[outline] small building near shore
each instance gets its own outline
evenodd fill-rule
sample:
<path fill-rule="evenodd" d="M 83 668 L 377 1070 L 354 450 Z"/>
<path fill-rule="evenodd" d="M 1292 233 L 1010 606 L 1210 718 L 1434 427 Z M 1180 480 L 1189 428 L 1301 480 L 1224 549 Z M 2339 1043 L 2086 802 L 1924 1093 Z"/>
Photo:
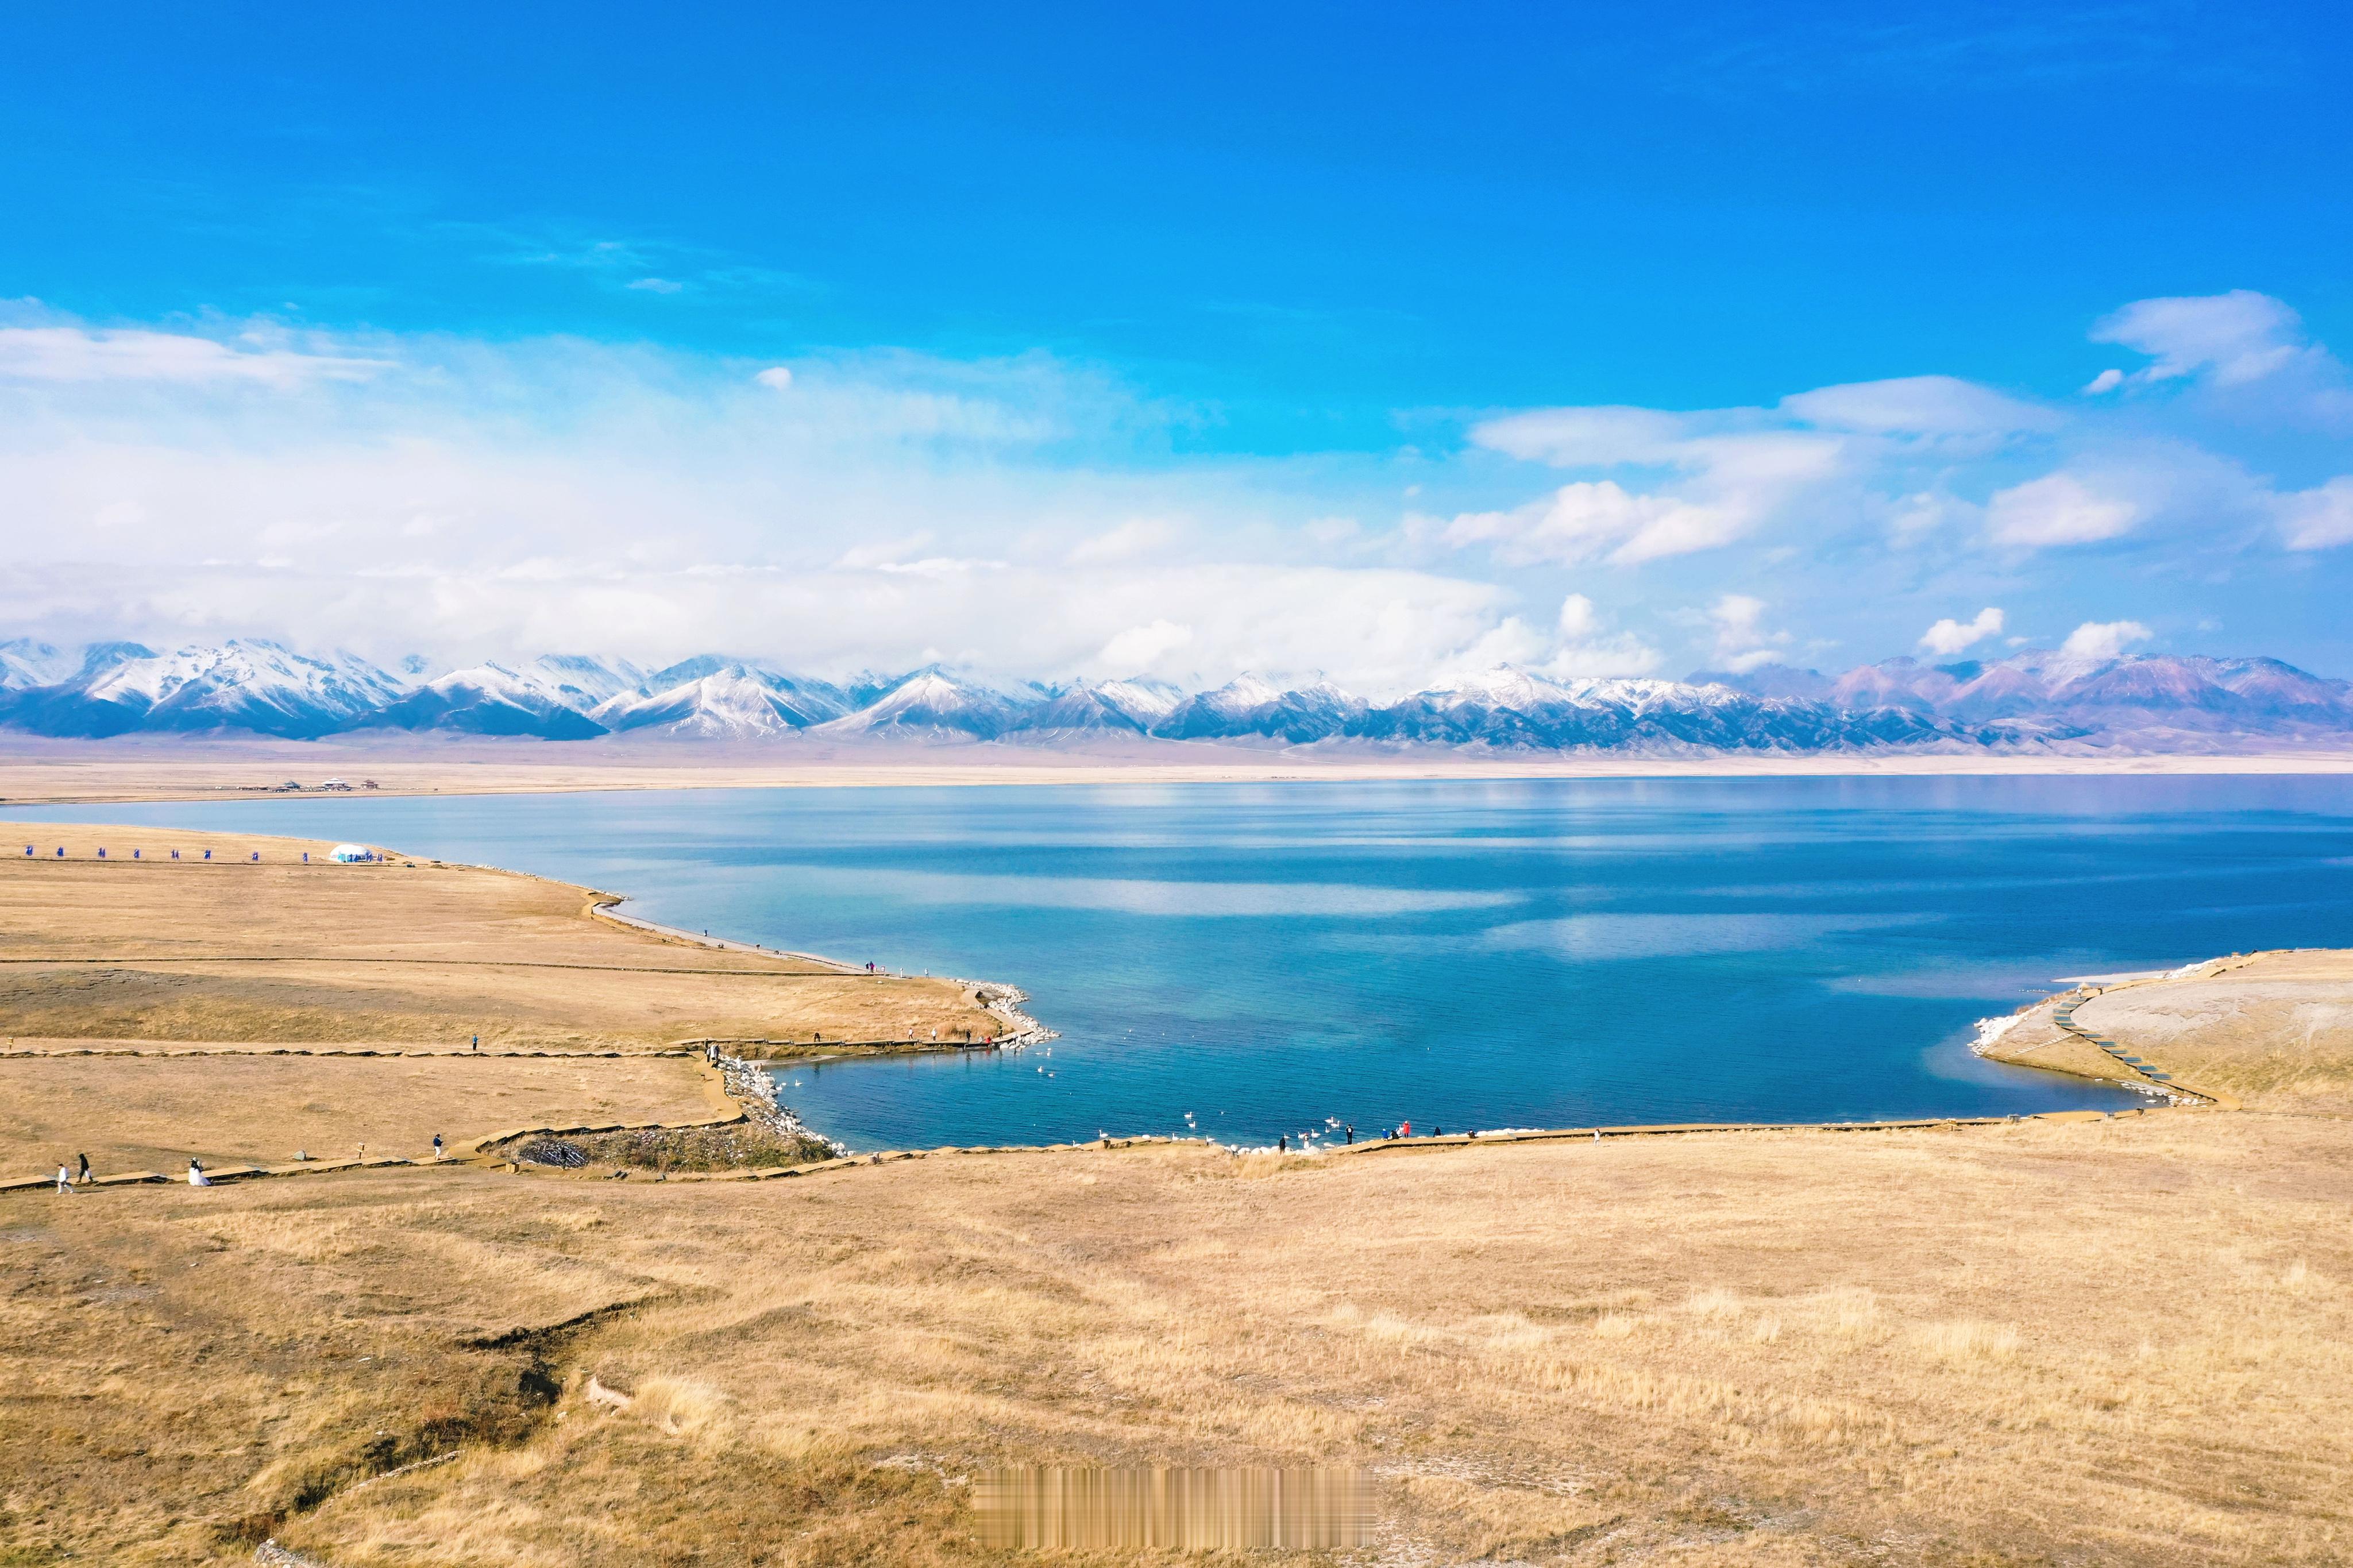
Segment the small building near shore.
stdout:
<path fill-rule="evenodd" d="M 375 851 L 364 846 L 353 844 L 340 844 L 330 852 L 330 858 L 336 863 L 346 864 L 373 863 L 382 858 Z"/>

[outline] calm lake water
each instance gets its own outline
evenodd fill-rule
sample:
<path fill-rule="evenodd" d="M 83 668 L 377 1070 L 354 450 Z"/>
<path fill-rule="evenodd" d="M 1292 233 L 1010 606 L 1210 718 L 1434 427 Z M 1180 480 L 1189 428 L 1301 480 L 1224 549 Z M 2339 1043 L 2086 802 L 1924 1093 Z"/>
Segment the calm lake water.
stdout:
<path fill-rule="evenodd" d="M 2353 941 L 2353 780 L 2077 779 L 1750 779 L 705 791 L 440 799 L 327 798 L 11 811 L 7 818 L 144 823 L 363 838 L 448 858 L 499 864 L 632 894 L 632 910 L 665 922 L 891 967 L 1013 982 L 1060 1038 L 1050 1048 L 838 1064 L 783 1071 L 786 1097 L 814 1125 L 860 1148 L 1065 1141 L 1112 1131 L 1199 1132 L 1252 1146 L 1339 1122 L 1460 1129 L 1684 1121 L 1837 1120 L 2140 1104 L 2135 1097 L 1971 1057 L 1971 1025 L 2079 974 L 2167 966 L 2235 950 Z"/>

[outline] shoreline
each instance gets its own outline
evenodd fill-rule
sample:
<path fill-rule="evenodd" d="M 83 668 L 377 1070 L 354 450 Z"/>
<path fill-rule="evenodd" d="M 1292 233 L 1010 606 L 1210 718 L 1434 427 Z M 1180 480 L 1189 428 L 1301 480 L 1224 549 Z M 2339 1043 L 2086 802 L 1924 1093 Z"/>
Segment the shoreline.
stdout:
<path fill-rule="evenodd" d="M 1224 749 L 1205 756 L 1091 756 L 1082 753 L 942 755 L 944 748 L 782 760 L 739 747 L 682 757 L 640 753 L 578 759 L 491 751 L 404 751 L 378 755 L 325 748 L 325 742 L 222 743 L 220 749 L 103 751 L 100 744 L 15 746 L 0 758 L 0 808 L 142 803 L 596 793 L 660 790 L 1224 784 L 1737 778 L 2345 776 L 2353 773 L 2353 751 L 2291 751 L 2197 754 L 1974 755 L 1957 753 L 1716 754 L 1683 757 L 1595 755 L 1517 758 L 1306 756 Z M 316 775 L 337 771 L 372 773 L 375 787 L 322 791 Z M 308 784 L 296 792 L 283 789 L 290 773 Z"/>
<path fill-rule="evenodd" d="M 758 1044 L 800 1047 L 799 1042 L 743 1037 L 672 1041 L 661 1055 L 714 1050 L 772 1082 L 778 1071 L 865 1059 L 883 1055 L 955 1054 L 971 1050 L 1017 1051 L 1060 1037 L 1020 1007 L 1028 994 L 1010 984 L 929 975 L 968 991 L 984 1011 L 1005 1025 L 1006 1033 L 982 1041 L 898 1040 L 811 1042 L 804 1053 L 782 1058 L 738 1058 L 727 1047 Z M 1864 1121 L 1704 1122 L 1565 1128 L 1499 1128 L 1398 1139 L 1372 1137 L 1357 1143 L 1303 1142 L 1297 1152 L 1305 1157 L 1376 1148 L 1411 1148 L 1701 1131 L 1891 1129 L 1989 1124 L 2040 1119 L 2086 1120 L 2139 1113 L 2140 1107 L 2120 1110 L 2086 1109 L 1989 1116 L 1929 1116 Z M 2263 954 L 2230 954 L 2170 969 L 2106 976 L 2106 985 L 2083 984 L 2039 999 L 2000 1019 L 1980 1019 L 1968 1050 L 1983 1059 L 2060 1075 L 2081 1082 L 2110 1084 L 2165 1100 L 2164 1110 L 2195 1101 L 2223 1109 L 2238 1109 L 2236 1100 L 2195 1087 L 2141 1076 L 2105 1076 L 2055 1063 L 2011 1058 L 1993 1048 L 2002 1035 L 2041 1011 L 2126 987 L 2209 976 Z M 823 957 L 679 928 L 621 911 L 628 896 L 502 867 L 481 865 L 468 868 L 532 880 L 583 895 L 582 916 L 702 949 L 817 964 L 845 977 L 904 978 Z M 285 1047 L 174 1049 L 164 1041 L 143 1049 L 119 1041 L 92 1042 L 68 1051 L 13 1052 L 8 1055 L 320 1055 L 350 1056 L 461 1054 L 354 1047 L 289 1050 Z M 1110 1142 L 1199 1142 L 1237 1155 L 1276 1154 L 1277 1150 L 1174 1133 L 1110 1133 Z M 1092 1147 L 1101 1139 L 1074 1143 L 973 1145 L 963 1152 Z M 846 1151 L 840 1141 L 801 1123 L 796 1113 L 772 1098 L 767 1102 L 812 1137 Z M 958 1148 L 944 1145 L 931 1151 L 876 1150 L 870 1154 L 892 1157 Z M 528 1055 L 620 1056 L 619 1052 L 532 1053 Z M 399 852 L 386 852 L 391 858 L 417 858 Z"/>

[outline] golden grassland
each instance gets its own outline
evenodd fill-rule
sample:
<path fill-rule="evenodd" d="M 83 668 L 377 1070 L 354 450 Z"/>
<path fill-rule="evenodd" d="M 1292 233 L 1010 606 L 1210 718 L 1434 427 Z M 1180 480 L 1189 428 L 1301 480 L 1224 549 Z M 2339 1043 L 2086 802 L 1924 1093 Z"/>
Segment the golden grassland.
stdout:
<path fill-rule="evenodd" d="M 301 1152 L 313 1158 L 352 1159 L 364 1145 L 368 1155 L 428 1159 L 436 1133 L 450 1147 L 491 1132 L 518 1127 L 685 1121 L 733 1114 L 733 1107 L 705 1090 L 710 1079 L 691 1058 L 332 1058 L 209 1055 L 151 1058 L 13 1056 L 0 1059 L 0 1177 L 30 1176 L 86 1153 L 99 1176 L 144 1170 L 172 1174 L 197 1157 L 206 1164 L 284 1163 Z"/>
<path fill-rule="evenodd" d="M 1769 1132 L 1242 1163 L 1194 1146 L 929 1158 L 758 1185 L 548 1181 L 470 1168 L 5 1200 L 13 1286 L 0 1307 L 0 1531 L 27 1562 L 229 1563 L 267 1532 L 334 1564 L 932 1563 L 984 1561 L 962 1481 L 991 1463 L 1360 1464 L 1377 1478 L 1381 1562 L 1735 1563 L 2335 1563 L 2353 1555 L 2345 1463 L 2353 1436 L 2353 1141 L 2336 1119 L 2171 1112 L 2099 1122 L 1903 1133 Z M 456 1460 L 369 1485 L 370 1475 L 452 1451 Z M 632 1397 L 619 1411 L 586 1397 L 589 1378 Z"/>
<path fill-rule="evenodd" d="M 1006 745 L 842 745 L 804 738 L 786 742 L 695 745 L 614 742 L 423 743 L 389 747 L 308 742 L 17 742 L 0 763 L 0 803 L 17 805 L 259 798 L 290 779 L 313 787 L 328 775 L 374 780 L 383 795 L 555 793 L 589 790 L 1119 783 L 1236 783 L 1355 779 L 1501 779 L 1717 776 L 2341 773 L 2353 770 L 2353 752 L 2314 750 L 2209 755 L 1911 753 L 1797 756 L 1622 757 L 1607 755 L 1499 760 L 1460 756 L 1272 751 L 1203 742 L 1144 742 L 1086 753 Z"/>
<path fill-rule="evenodd" d="M 944 980 L 868 976 L 815 961 L 702 947 L 590 917 L 591 890 L 499 870 L 402 859 L 381 865 L 327 865 L 319 842 L 116 827 L 6 826 L 0 845 L 35 844 L 37 856 L 0 855 L 0 1018 L 16 1049 L 91 1041 L 143 1044 L 466 1048 L 478 1035 L 483 1049 L 644 1050 L 702 1038 L 875 1040 L 1002 1032 L 968 990 Z"/>
<path fill-rule="evenodd" d="M 2116 986 L 2081 1004 L 2073 1016 L 2078 1026 L 2133 1047 L 2191 1089 L 2218 1090 L 2260 1110 L 2353 1113 L 2353 952 L 2328 950 L 2256 953 L 2208 977 Z M 2128 1079 L 2104 1053 L 2052 1023 L 2053 1001 L 2037 1005 L 1986 1052 L 1995 1059 L 2123 1081 Z"/>
<path fill-rule="evenodd" d="M 999 1463 L 1360 1466 L 1375 1478 L 1377 1542 L 1359 1560 L 1402 1563 L 2320 1563 L 2353 1561 L 2353 1122 L 2341 1109 L 2353 1078 L 2331 1008 L 2353 1005 L 2353 970 L 2298 953 L 2190 984 L 2115 991 L 2078 1016 L 2162 1065 L 2229 1079 L 2249 1108 L 1905 1131 L 1783 1131 L 1237 1158 L 1198 1144 L 929 1156 L 764 1183 L 578 1180 L 462 1166 L 0 1197 L 0 1563 L 230 1563 L 272 1535 L 335 1567 L 984 1563 L 968 1479 Z M 457 954 L 636 941 L 515 878 L 440 884 L 398 868 L 262 883 L 364 952 L 401 942 Z M 47 901 L 0 872 L 0 910 L 68 912 L 0 921 L 37 955 L 218 936 L 177 921 L 233 916 L 172 879 L 105 866 Z M 473 1068 L 451 1058 L 266 1058 L 295 1076 L 271 1092 L 337 1103 L 321 1068 Z M 230 1058 L 15 1058 L 0 1069 L 156 1066 L 200 1076 Z M 596 1076 L 681 1065 L 643 1057 L 515 1065 Z M 189 1081 L 186 1122 L 243 1114 Z M 0 1076 L 0 1093 L 40 1101 L 44 1080 Z"/>

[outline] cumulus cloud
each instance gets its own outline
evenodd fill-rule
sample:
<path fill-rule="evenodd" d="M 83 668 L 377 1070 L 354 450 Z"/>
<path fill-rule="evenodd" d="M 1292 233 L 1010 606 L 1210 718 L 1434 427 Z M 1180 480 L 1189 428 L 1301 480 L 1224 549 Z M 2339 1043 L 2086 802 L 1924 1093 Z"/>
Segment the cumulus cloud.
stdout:
<path fill-rule="evenodd" d="M 2154 635 L 2147 626 L 2137 621 L 2125 620 L 2108 623 L 2085 623 L 2080 626 L 2065 639 L 2061 650 L 2064 655 L 2089 659 L 2112 659 L 2120 656 L 2130 644 L 2147 640 Z"/>
<path fill-rule="evenodd" d="M 1139 675 L 1152 674 L 1167 658 L 1193 641 L 1193 628 L 1161 618 L 1147 625 L 1126 628 L 1106 642 L 1094 662 L 1104 670 L 1122 670 Z"/>
<path fill-rule="evenodd" d="M 2353 542 L 2353 475 L 2340 476 L 2317 488 L 2279 497 L 2276 503 L 2281 528 L 2288 548 L 2298 551 L 2324 550 Z"/>
<path fill-rule="evenodd" d="M 2114 391 L 2123 384 L 2126 376 L 2121 369 L 2112 367 L 2102 371 L 2082 388 L 2083 393 L 2088 395 L 2099 395 Z"/>
<path fill-rule="evenodd" d="M 2005 627 L 2005 616 L 2000 608 L 1989 606 L 1980 611 L 1972 621 L 1965 623 L 1950 617 L 1938 620 L 1918 640 L 1923 649 L 1940 657 L 1951 657 L 1987 638 L 2000 634 Z"/>
<path fill-rule="evenodd" d="M 2133 501 L 2101 492 L 2073 475 L 2060 472 L 1996 492 L 1986 508 L 1989 535 L 1998 545 L 2029 550 L 2063 545 L 2088 543 L 2116 538 L 2130 531 L 2140 518 L 2140 510 Z"/>
<path fill-rule="evenodd" d="M 1713 430 L 1707 418 L 1622 408 L 1544 410 L 1482 423 L 1470 432 L 1474 444 L 1559 468 L 1665 468 L 1676 476 L 1652 489 L 1630 490 L 1614 478 L 1573 481 L 1537 500 L 1510 510 L 1460 513 L 1444 529 L 1444 542 L 1458 547 L 1485 543 L 1505 563 L 1578 564 L 1599 558 L 1621 567 L 1719 548 L 1743 538 L 1781 504 L 1837 471 L 1841 444 L 1837 437 L 1799 432 Z"/>
<path fill-rule="evenodd" d="M 1415 688 L 1440 668 L 1502 658 L 1563 675 L 1653 673 L 1680 624 L 1723 666 L 1749 669 L 1810 638 L 1853 635 L 1858 606 L 1903 606 L 1901 626 L 1989 596 L 2042 616 L 2129 547 L 2156 594 L 2197 582 L 2211 603 L 2135 605 L 2151 622 L 2238 607 L 2260 575 L 2223 557 L 2353 544 L 2353 476 L 2275 487 L 2269 471 L 2335 472 L 2248 413 L 2258 395 L 2310 414 L 2335 364 L 2283 308 L 2254 296 L 2128 306 L 2105 329 L 2152 361 L 2116 398 L 2057 404 L 1935 374 L 1812 388 L 1754 406 L 1683 411 L 1607 405 L 1536 409 L 1466 422 L 1461 450 L 1422 437 L 1388 451 L 1232 455 L 1194 437 L 1217 416 L 1045 353 L 961 361 L 894 350 L 797 350 L 787 364 L 632 344 L 297 331 L 267 321 L 98 328 L 30 304 L 0 302 L 0 486 L 11 535 L 0 625 L 53 637 L 266 634 L 384 656 L 512 657 L 583 642 L 646 660 L 727 647 L 828 673 L 940 658 L 1021 677 L 1326 673 L 1368 695 Z M 1979 646 L 1983 618 L 1936 622 L 1922 647 Z M 658 273 L 711 286 L 649 256 L 612 272 L 611 286 Z M 2253 427 L 2264 437 L 2242 462 L 2225 437 Z M 1725 584 L 1772 583 L 1773 608 Z M 2300 583 L 2325 584 L 2332 558 L 2312 558 Z"/>
<path fill-rule="evenodd" d="M 1587 595 L 1572 593 L 1565 596 L 1556 618 L 1557 643 L 1541 659 L 1540 671 L 1556 679 L 1644 676 L 1655 673 L 1662 661 L 1659 651 L 1632 632 L 1610 630 L 1606 619 Z"/>
<path fill-rule="evenodd" d="M 1719 667 L 1736 673 L 1746 673 L 1766 664 L 1780 662 L 1779 648 L 1792 640 L 1788 631 L 1768 631 L 1762 623 L 1767 606 L 1763 600 L 1748 595 L 1727 593 L 1707 607 L 1704 616 L 1714 632 L 1714 660 Z"/>

